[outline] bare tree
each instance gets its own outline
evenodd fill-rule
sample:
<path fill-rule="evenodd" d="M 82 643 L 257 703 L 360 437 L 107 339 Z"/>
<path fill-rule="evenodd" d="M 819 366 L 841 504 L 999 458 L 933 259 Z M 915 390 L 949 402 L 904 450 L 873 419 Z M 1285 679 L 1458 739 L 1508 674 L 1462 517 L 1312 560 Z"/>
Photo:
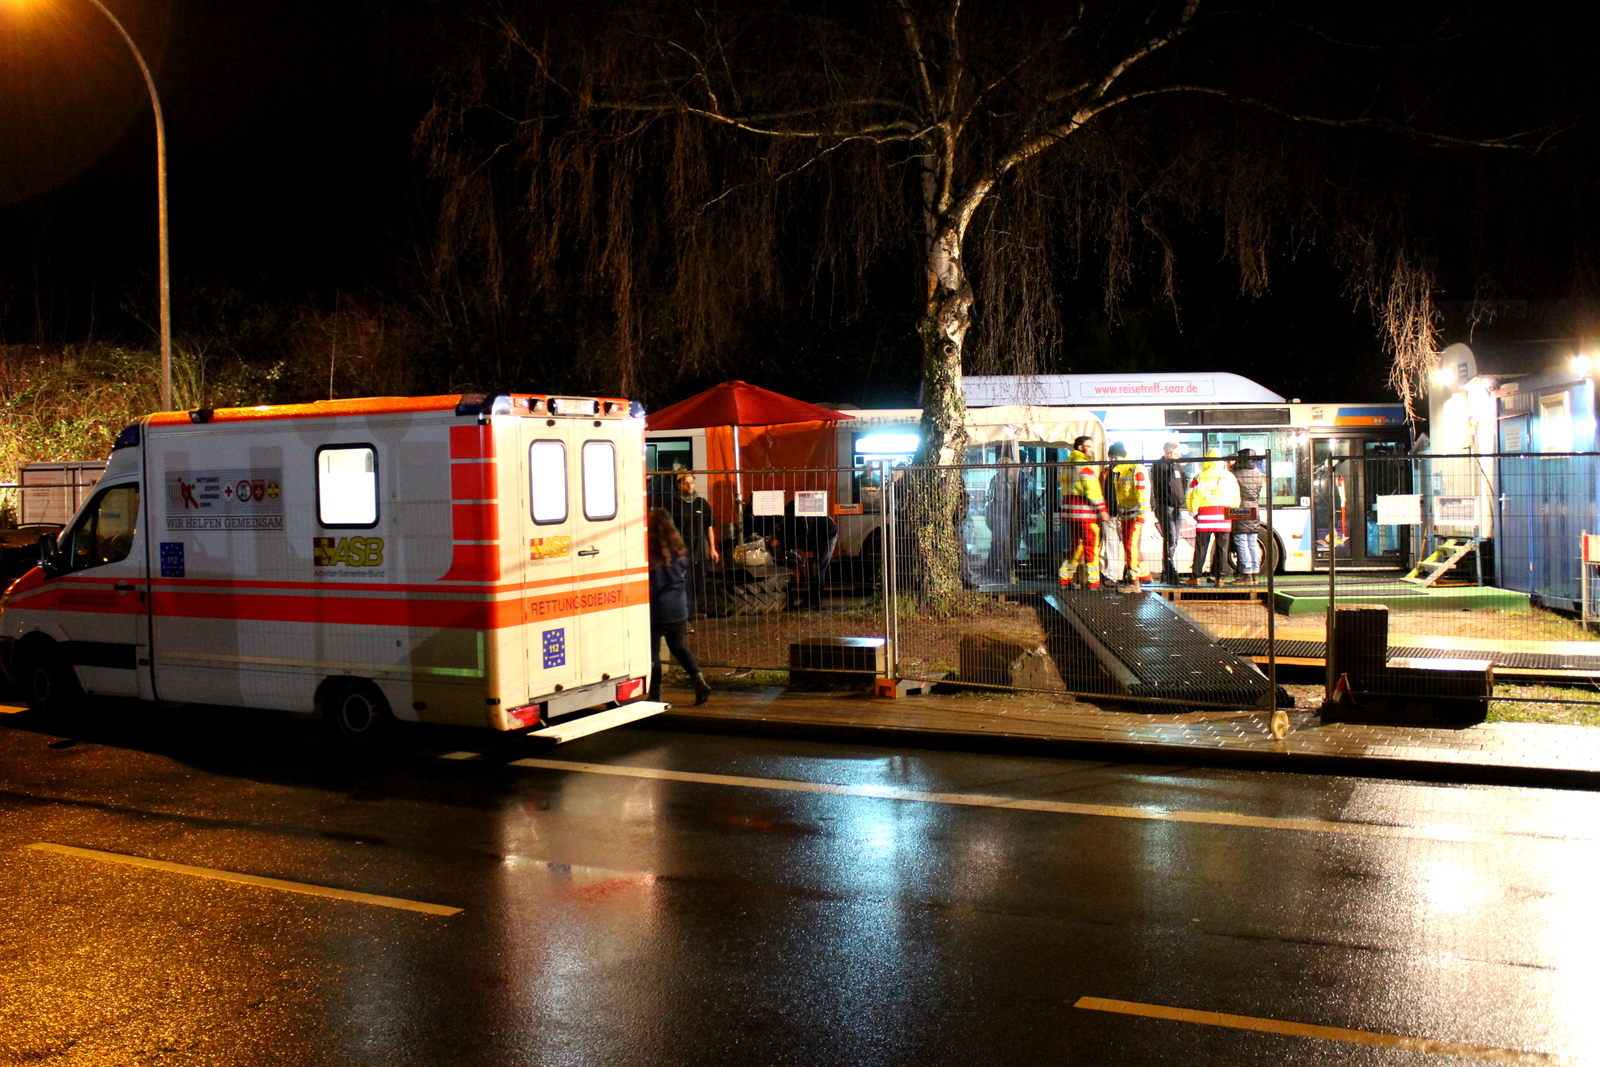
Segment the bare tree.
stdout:
<path fill-rule="evenodd" d="M 465 294 L 490 318 L 555 292 L 608 311 L 613 325 L 591 352 L 621 391 L 636 393 L 669 350 L 689 369 L 715 363 L 750 309 L 783 302 L 798 288 L 814 301 L 859 302 L 868 265 L 889 257 L 918 263 L 923 416 L 921 460 L 942 467 L 965 459 L 963 371 L 969 363 L 1027 373 L 1059 339 L 1056 282 L 1092 263 L 1113 303 L 1147 263 L 1174 299 L 1173 224 L 1215 219 L 1246 292 L 1262 292 L 1274 243 L 1322 242 L 1345 269 L 1353 296 L 1372 305 L 1394 350 L 1396 387 L 1409 399 L 1433 353 L 1432 259 L 1410 226 L 1419 192 L 1385 179 L 1371 160 L 1400 150 L 1373 140 L 1408 132 L 1411 147 L 1519 143 L 1462 129 L 1429 95 L 1422 43 L 1448 39 L 1448 25 L 1423 10 L 1374 30 L 1353 10 L 1317 27 L 1281 19 L 1267 3 L 1206 15 L 1198 0 L 1115 0 L 1094 4 L 881 0 L 863 6 L 768 0 L 730 9 L 685 2 L 561 11 L 497 9 L 450 67 L 446 85 L 418 137 L 444 195 L 435 255 L 441 291 Z M 922 495 L 927 513 L 914 517 L 944 592 L 959 572 L 951 518 L 962 503 L 957 479 L 943 478 Z"/>

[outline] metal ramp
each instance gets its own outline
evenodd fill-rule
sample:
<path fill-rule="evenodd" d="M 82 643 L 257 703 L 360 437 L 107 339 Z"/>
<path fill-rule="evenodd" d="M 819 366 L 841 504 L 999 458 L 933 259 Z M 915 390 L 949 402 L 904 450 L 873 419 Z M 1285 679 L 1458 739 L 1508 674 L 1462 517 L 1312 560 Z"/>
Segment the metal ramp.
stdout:
<path fill-rule="evenodd" d="M 1175 703 L 1262 707 L 1272 706 L 1270 683 L 1251 660 L 1228 650 L 1159 595 L 1149 592 L 1060 591 L 1041 598 L 1046 608 L 1059 622 L 1050 644 L 1063 679 L 1080 691 Z M 1074 646 L 1093 656 L 1092 664 L 1073 653 Z"/>

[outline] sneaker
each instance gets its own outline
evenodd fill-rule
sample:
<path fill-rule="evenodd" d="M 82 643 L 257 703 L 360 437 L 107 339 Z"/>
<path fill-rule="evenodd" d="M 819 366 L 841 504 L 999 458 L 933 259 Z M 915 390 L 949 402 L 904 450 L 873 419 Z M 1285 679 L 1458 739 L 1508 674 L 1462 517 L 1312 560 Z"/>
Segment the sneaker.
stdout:
<path fill-rule="evenodd" d="M 1202 581 L 1197 578 L 1191 578 L 1182 583 L 1188 587 L 1199 587 L 1202 585 Z"/>

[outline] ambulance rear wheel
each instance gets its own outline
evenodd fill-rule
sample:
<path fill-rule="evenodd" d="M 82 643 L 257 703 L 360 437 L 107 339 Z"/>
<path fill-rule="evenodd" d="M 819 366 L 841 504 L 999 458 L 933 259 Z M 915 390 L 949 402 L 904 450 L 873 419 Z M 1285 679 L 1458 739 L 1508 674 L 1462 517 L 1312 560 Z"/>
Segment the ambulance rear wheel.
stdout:
<path fill-rule="evenodd" d="M 78 708 L 84 696 L 76 676 L 59 646 L 53 641 L 42 639 L 22 645 L 18 651 L 16 668 L 18 680 L 30 711 L 42 718 L 60 719 Z"/>
<path fill-rule="evenodd" d="M 326 690 L 323 702 L 323 722 L 335 740 L 353 747 L 371 747 L 383 740 L 391 731 L 393 716 L 383 695 L 373 684 L 364 680 L 344 680 L 332 683 Z"/>

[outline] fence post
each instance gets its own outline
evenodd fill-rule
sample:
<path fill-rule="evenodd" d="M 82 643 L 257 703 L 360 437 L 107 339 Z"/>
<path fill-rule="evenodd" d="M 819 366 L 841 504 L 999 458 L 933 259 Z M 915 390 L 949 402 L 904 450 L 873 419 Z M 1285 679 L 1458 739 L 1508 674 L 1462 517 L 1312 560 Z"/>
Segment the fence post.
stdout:
<path fill-rule="evenodd" d="M 878 460 L 883 529 L 880 565 L 884 603 L 885 664 L 887 675 L 896 681 L 899 677 L 897 646 L 898 609 L 896 556 L 897 552 L 896 494 L 892 468 L 888 460 Z"/>
<path fill-rule="evenodd" d="M 1327 536 L 1328 556 L 1327 606 L 1325 620 L 1325 700 L 1332 700 L 1337 683 L 1334 672 L 1336 654 L 1334 621 L 1335 617 L 1337 542 L 1335 521 L 1336 507 L 1336 470 L 1339 457 L 1330 454 L 1328 461 L 1328 472 L 1325 480 L 1327 499 L 1327 516 L 1329 524 Z M 1312 526 L 1315 533 L 1315 513 Z"/>
<path fill-rule="evenodd" d="M 1262 561 L 1272 563 L 1266 569 L 1267 653 L 1267 671 L 1268 685 L 1267 706 L 1272 712 L 1271 734 L 1281 740 L 1288 732 L 1287 715 L 1279 710 L 1277 704 L 1277 671 L 1275 641 L 1275 585 L 1274 576 L 1278 562 L 1273 521 L 1273 456 L 1269 445 L 1265 455 L 1265 477 L 1263 489 L 1265 512 L 1263 520 L 1258 523 L 1258 542 L 1264 541 L 1272 550 L 1271 560 L 1258 547 L 1258 555 Z"/>

